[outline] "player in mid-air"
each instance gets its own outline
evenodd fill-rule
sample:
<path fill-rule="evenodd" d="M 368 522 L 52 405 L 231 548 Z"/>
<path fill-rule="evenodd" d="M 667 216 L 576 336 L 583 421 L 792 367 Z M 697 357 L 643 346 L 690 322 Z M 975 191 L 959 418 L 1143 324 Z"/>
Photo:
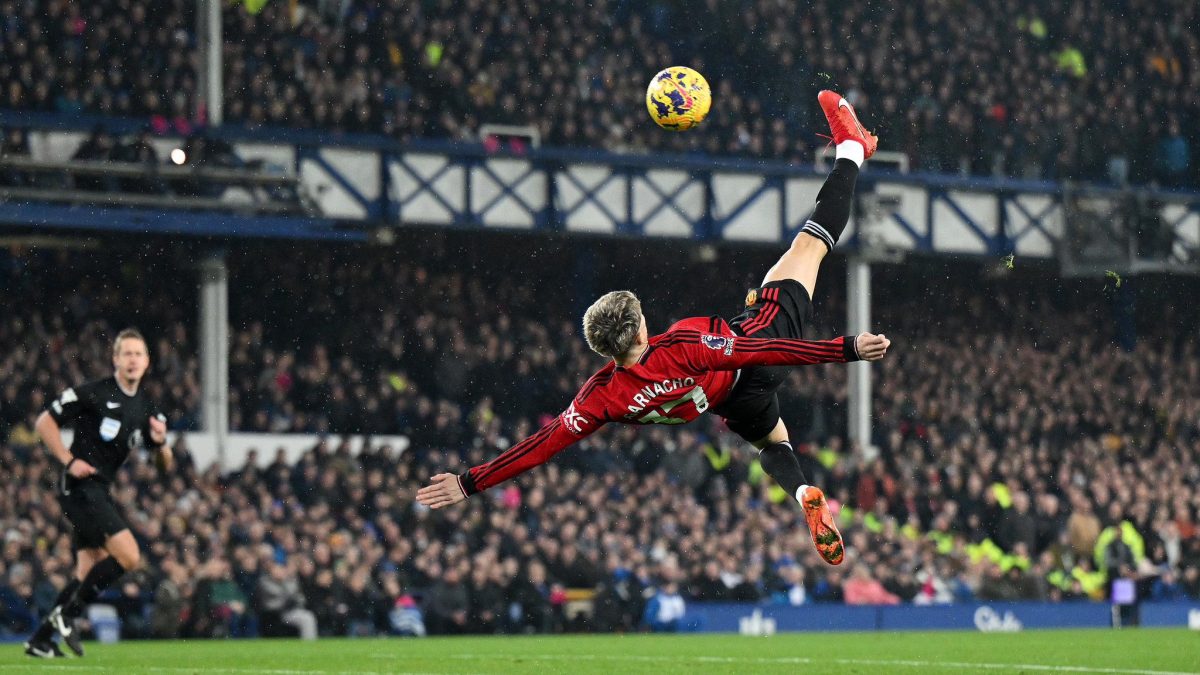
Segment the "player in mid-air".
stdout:
<path fill-rule="evenodd" d="M 782 421 L 776 392 L 787 373 L 780 366 L 881 359 L 891 343 L 885 336 L 867 333 L 822 341 L 803 340 L 804 329 L 812 323 L 812 299 L 820 263 L 835 244 L 847 224 L 859 167 L 876 149 L 878 139 L 863 128 L 849 102 L 833 91 L 823 91 L 817 96 L 831 129 L 836 148 L 836 164 L 818 194 L 815 209 L 786 252 L 768 272 L 761 286 L 748 292 L 745 310 L 728 322 L 718 316 L 687 318 L 671 326 L 666 333 L 649 338 L 639 300 L 629 291 L 615 291 L 602 296 L 584 313 L 584 334 L 592 350 L 613 360 L 587 381 L 567 409 L 539 431 L 486 464 L 475 466 L 460 475 L 444 473 L 433 476 L 431 484 L 418 490 L 417 501 L 434 509 L 452 505 L 549 460 L 556 453 L 607 423 L 648 424 L 682 424 L 710 410 L 723 417 L 728 427 L 757 448 L 763 469 L 801 503 L 817 551 L 830 564 L 841 564 L 845 546 L 820 489 L 807 484 Z"/>
<path fill-rule="evenodd" d="M 78 657 L 84 654 L 76 622 L 88 604 L 127 571 L 135 569 L 141 561 L 137 542 L 107 489 L 130 452 L 144 446 L 156 448 L 159 470 L 169 471 L 173 464 L 172 450 L 166 443 L 166 419 L 139 385 L 150 363 L 146 340 L 134 328 L 120 331 L 113 343 L 114 376 L 64 390 L 36 420 L 36 429 L 49 451 L 63 467 L 57 495 L 64 514 L 73 527 L 76 556 L 76 573 L 60 592 L 54 607 L 25 645 L 26 655 L 47 659 L 64 655 L 52 638 L 57 634 Z M 61 427 L 73 427 L 75 436 L 69 449 L 62 441 Z"/>

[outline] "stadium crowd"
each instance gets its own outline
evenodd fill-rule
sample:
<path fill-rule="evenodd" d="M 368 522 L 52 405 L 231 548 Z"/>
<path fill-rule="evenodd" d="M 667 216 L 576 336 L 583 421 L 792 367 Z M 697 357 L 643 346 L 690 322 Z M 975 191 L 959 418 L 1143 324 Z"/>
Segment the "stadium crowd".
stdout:
<path fill-rule="evenodd" d="M 225 123 L 387 134 L 393 138 L 475 139 L 482 123 L 532 125 L 549 144 L 623 151 L 663 150 L 808 161 L 824 128 L 810 92 L 832 85 L 845 92 L 882 137 L 881 149 L 904 152 L 917 169 L 965 174 L 1196 187 L 1200 180 L 1200 36 L 1185 27 L 1200 23 L 1200 7 L 1188 0 L 1073 0 L 1061 3 L 960 2 L 866 3 L 706 0 L 701 8 L 679 0 L 548 0 L 520 2 L 388 0 L 384 2 L 306 0 L 299 2 L 234 3 L 223 15 Z M 87 112 L 150 118 L 156 128 L 192 129 L 205 123 L 194 111 L 200 61 L 196 48 L 194 3 L 187 0 L 70 2 L 0 2 L 0 108 L 71 113 Z M 709 77 L 717 101 L 704 128 L 688 134 L 662 134 L 646 117 L 642 95 L 652 73 L 672 64 L 694 65 Z"/>
<path fill-rule="evenodd" d="M 717 249 L 715 262 L 669 241 L 649 252 L 633 241 L 583 247 L 576 241 L 418 233 L 391 249 L 247 248 L 230 253 L 231 285 L 261 290 L 232 296 L 231 420 L 237 430 L 308 431 L 326 438 L 292 465 L 270 448 L 225 472 L 190 463 L 183 434 L 179 473 L 166 479 L 137 457 L 114 486 L 150 562 L 111 596 L 127 636 L 338 635 L 673 628 L 686 620 L 657 620 L 668 599 L 803 603 L 941 603 L 967 599 L 1103 599 L 1111 577 L 1134 578 L 1144 599 L 1200 598 L 1200 355 L 1194 335 L 1169 328 L 1196 322 L 1196 308 L 1181 301 L 1196 290 L 1185 281 L 1141 288 L 1158 309 L 1135 324 L 1139 339 L 1125 352 L 1108 338 L 1117 291 L 1089 281 L 1063 281 L 1032 268 L 1003 278 L 934 262 L 880 270 L 877 324 L 898 342 L 894 354 L 877 366 L 875 455 L 846 445 L 844 366 L 796 369 L 783 399 L 785 418 L 798 433 L 806 471 L 837 502 L 848 543 L 848 563 L 835 569 L 818 561 L 800 513 L 763 475 L 751 451 L 712 417 L 682 429 L 612 426 L 559 456 L 551 464 L 453 509 L 430 513 L 410 498 L 430 474 L 486 460 L 559 411 L 600 359 L 585 352 L 574 306 L 611 287 L 631 287 L 643 297 L 652 331 L 681 316 L 733 312 L 757 275 L 775 255 L 766 249 Z M 175 430 L 196 428 L 198 395 L 193 321 L 176 300 L 193 292 L 186 261 L 150 242 L 135 250 L 7 251 L 0 345 L 6 353 L 0 461 L 7 489 L 0 493 L 0 631 L 21 634 L 47 609 L 71 564 L 70 540 L 51 492 L 56 471 L 30 431 L 31 418 L 60 388 L 106 371 L 107 336 L 135 322 L 150 336 L 154 364 L 147 384 L 165 401 Z M 836 325 L 841 301 L 835 260 L 822 280 L 819 314 Z M 407 449 L 374 443 L 352 456 L 346 434 L 406 435 Z M 914 301 L 936 306 L 943 318 L 936 326 L 904 309 Z M 594 591 L 591 617 L 574 615 L 575 588 Z M 522 259 L 537 283 L 515 282 L 503 261 Z"/>

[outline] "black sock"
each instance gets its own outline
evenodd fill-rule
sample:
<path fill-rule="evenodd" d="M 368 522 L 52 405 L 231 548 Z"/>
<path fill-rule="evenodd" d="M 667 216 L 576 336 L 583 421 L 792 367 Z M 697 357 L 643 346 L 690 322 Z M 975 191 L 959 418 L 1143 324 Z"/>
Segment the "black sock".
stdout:
<path fill-rule="evenodd" d="M 77 579 L 73 575 L 60 591 L 54 603 L 55 607 L 67 604 L 82 583 Z M 31 642 L 44 642 L 50 640 L 54 633 L 54 629 L 46 618 L 44 618 L 31 638 Z"/>
<path fill-rule="evenodd" d="M 802 228 L 801 232 L 821 239 L 831 250 L 839 239 L 848 221 L 859 168 L 852 160 L 842 158 L 835 161 L 834 167 L 818 194 L 815 208 L 809 219 Z"/>
<path fill-rule="evenodd" d="M 63 611 L 64 616 L 70 619 L 77 618 L 82 615 L 83 609 L 97 598 L 102 591 L 118 579 L 125 573 L 125 569 L 111 556 L 94 565 Z"/>
<path fill-rule="evenodd" d="M 72 576 L 68 583 L 64 585 L 57 597 L 54 606 L 65 605 L 77 591 L 81 584 L 81 581 L 77 578 Z"/>
<path fill-rule="evenodd" d="M 791 444 L 787 441 L 767 445 L 760 451 L 759 458 L 763 470 L 769 475 L 794 498 L 799 487 L 807 483 Z"/>

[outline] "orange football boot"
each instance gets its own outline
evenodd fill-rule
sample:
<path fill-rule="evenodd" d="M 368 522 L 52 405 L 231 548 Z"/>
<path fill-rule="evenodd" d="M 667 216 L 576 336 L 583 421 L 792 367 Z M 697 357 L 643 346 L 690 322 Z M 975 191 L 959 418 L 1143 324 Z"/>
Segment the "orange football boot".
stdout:
<path fill-rule="evenodd" d="M 844 543 L 821 489 L 813 486 L 802 486 L 800 503 L 801 503 L 814 545 L 823 559 L 831 565 L 838 565 L 844 560 Z"/>

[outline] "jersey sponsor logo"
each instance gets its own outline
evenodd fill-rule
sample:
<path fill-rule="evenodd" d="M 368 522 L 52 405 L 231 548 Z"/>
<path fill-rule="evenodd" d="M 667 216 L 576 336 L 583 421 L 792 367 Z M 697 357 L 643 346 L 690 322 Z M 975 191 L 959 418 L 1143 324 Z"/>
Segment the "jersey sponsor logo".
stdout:
<path fill-rule="evenodd" d="M 101 438 L 105 441 L 111 441 L 116 438 L 120 430 L 121 422 L 112 418 L 106 417 L 102 419 L 99 431 Z"/>
<path fill-rule="evenodd" d="M 579 434 L 583 433 L 583 428 L 589 421 L 576 411 L 574 403 L 572 403 L 567 410 L 562 413 L 561 418 L 562 424 L 574 433 Z"/>
<path fill-rule="evenodd" d="M 714 350 L 722 351 L 727 356 L 732 354 L 734 339 L 733 337 L 709 335 L 701 335 L 701 342 L 707 347 Z"/>
<path fill-rule="evenodd" d="M 106 404 L 107 408 L 111 409 L 115 409 L 120 407 L 122 403 L 116 402 L 106 402 Z"/>

